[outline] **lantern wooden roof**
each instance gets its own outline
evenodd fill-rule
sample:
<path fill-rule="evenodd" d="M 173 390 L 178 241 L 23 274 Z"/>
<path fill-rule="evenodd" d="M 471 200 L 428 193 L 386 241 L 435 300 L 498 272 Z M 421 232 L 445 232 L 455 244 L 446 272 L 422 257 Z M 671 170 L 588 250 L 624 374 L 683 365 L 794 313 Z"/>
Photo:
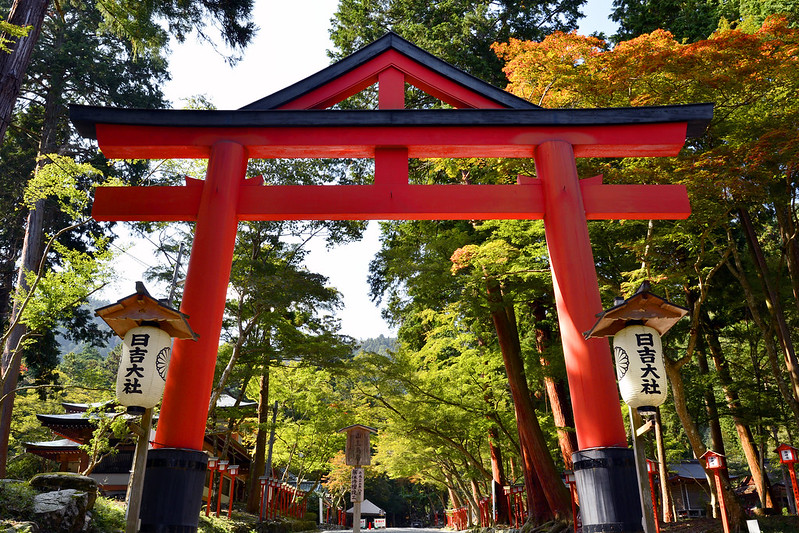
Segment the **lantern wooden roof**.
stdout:
<path fill-rule="evenodd" d="M 792 463 L 796 462 L 799 457 L 799 449 L 784 443 L 782 443 L 774 450 L 780 457 L 780 461 L 783 463 Z M 792 459 L 786 460 L 783 457 L 783 452 L 788 450 L 790 458 Z"/>
<path fill-rule="evenodd" d="M 193 332 L 187 320 L 188 316 L 175 309 L 167 306 L 150 296 L 143 283 L 139 281 L 136 285 L 136 292 L 110 305 L 97 309 L 94 313 L 104 320 L 115 333 L 122 337 L 131 329 L 141 326 L 143 322 L 156 322 L 161 329 L 165 331 L 172 337 L 180 339 L 190 339 L 197 340 L 198 335 Z"/>
<path fill-rule="evenodd" d="M 598 320 L 590 330 L 584 334 L 585 338 L 602 337 L 612 336 L 627 326 L 629 321 L 638 321 L 647 326 L 655 329 L 662 336 L 680 319 L 689 313 L 688 309 L 683 308 L 649 292 L 650 286 L 649 282 L 645 280 L 633 296 L 614 306 L 597 314 Z"/>
<path fill-rule="evenodd" d="M 708 462 L 712 458 L 719 458 L 719 466 L 716 468 L 724 467 L 726 462 L 725 455 L 714 451 L 715 450 L 707 450 L 699 459 Z"/>
<path fill-rule="evenodd" d="M 341 433 L 348 432 L 353 430 L 358 429 L 364 430 L 374 434 L 378 433 L 377 429 L 367 426 L 359 424 L 355 424 L 339 429 L 338 432 Z"/>

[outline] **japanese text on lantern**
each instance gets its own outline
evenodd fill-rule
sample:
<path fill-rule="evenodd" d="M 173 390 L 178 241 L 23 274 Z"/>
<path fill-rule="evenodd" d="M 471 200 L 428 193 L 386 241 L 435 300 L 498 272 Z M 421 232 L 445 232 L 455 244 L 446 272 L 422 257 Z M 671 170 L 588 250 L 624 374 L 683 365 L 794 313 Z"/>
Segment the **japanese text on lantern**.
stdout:
<path fill-rule="evenodd" d="M 133 334 L 131 338 L 129 354 L 129 364 L 126 368 L 124 388 L 123 391 L 128 394 L 143 394 L 142 387 L 140 380 L 144 377 L 144 367 L 138 365 L 143 363 L 148 352 L 147 347 L 149 343 L 149 334 Z"/>
<path fill-rule="evenodd" d="M 641 393 L 646 394 L 661 394 L 659 381 L 660 377 L 657 373 L 657 369 L 655 365 L 656 359 L 658 354 L 655 348 L 655 341 L 652 332 L 646 333 L 637 333 L 635 336 L 638 355 L 642 364 L 641 371 L 641 384 L 642 388 Z"/>

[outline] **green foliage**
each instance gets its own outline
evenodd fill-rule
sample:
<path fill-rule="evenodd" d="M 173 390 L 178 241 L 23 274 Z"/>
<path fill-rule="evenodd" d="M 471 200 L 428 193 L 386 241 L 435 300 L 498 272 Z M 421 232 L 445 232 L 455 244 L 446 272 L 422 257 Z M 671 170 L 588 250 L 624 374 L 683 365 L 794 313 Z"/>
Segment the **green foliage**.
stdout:
<path fill-rule="evenodd" d="M 160 48 L 166 45 L 167 33 L 181 42 L 193 31 L 205 39 L 210 39 L 205 30 L 208 26 L 219 28 L 224 43 L 233 49 L 245 48 L 255 34 L 257 27 L 250 20 L 254 3 L 250 0 L 235 0 L 221 3 L 208 0 L 187 3 L 170 0 L 143 3 L 120 0 L 98 0 L 97 7 L 104 19 L 100 29 L 128 39 L 134 44 L 134 49 L 156 47 Z M 159 22 L 164 21 L 168 27 L 166 33 Z"/>
<path fill-rule="evenodd" d="M 78 163 L 74 159 L 56 154 L 43 155 L 34 177 L 28 183 L 24 196 L 25 205 L 29 210 L 34 208 L 37 202 L 49 198 L 57 199 L 59 208 L 72 219 L 80 220 L 91 202 L 87 191 L 78 187 L 78 177 L 103 178 L 102 172 L 91 165 L 86 163 Z"/>
<path fill-rule="evenodd" d="M 731 5 L 736 3 L 719 0 L 697 0 L 683 1 L 673 0 L 663 1 L 635 0 L 614 0 L 611 19 L 620 25 L 613 39 L 617 42 L 627 40 L 658 29 L 664 29 L 671 32 L 680 41 L 692 42 L 707 38 L 716 28 L 721 19 L 738 20 L 738 13 Z"/>
<path fill-rule="evenodd" d="M 3 479 L 0 483 L 0 517 L 7 519 L 13 519 L 26 520 L 30 519 L 33 514 L 33 501 L 36 491 L 25 482 L 17 482 Z"/>
<path fill-rule="evenodd" d="M 19 479 L 28 479 L 41 470 L 47 471 L 58 468 L 57 464 L 45 461 L 25 453 L 25 442 L 52 441 L 52 432 L 43 426 L 37 418 L 37 414 L 48 413 L 63 413 L 63 408 L 60 404 L 62 397 L 50 388 L 50 393 L 44 399 L 34 391 L 28 390 L 18 392 L 15 398 L 11 424 L 13 429 L 9 441 L 9 459 L 7 467 L 9 477 Z"/>
<path fill-rule="evenodd" d="M 69 352 L 63 356 L 59 369 L 64 376 L 63 381 L 65 385 L 76 385 L 96 389 L 106 389 L 110 392 L 115 386 L 120 348 L 115 349 L 115 353 L 104 359 L 95 347 L 83 346 L 79 352 Z M 97 394 L 96 390 L 92 396 L 97 399 Z"/>
<path fill-rule="evenodd" d="M 9 45 L 13 44 L 16 39 L 26 36 L 32 27 L 22 27 L 0 20 L 0 53 L 11 53 L 12 49 Z"/>
<path fill-rule="evenodd" d="M 117 408 L 116 412 L 109 411 L 105 404 L 101 404 L 88 410 L 86 415 L 90 420 L 95 429 L 90 440 L 79 447 L 88 454 L 89 462 L 86 471 L 82 473 L 87 476 L 99 462 L 106 456 L 116 454 L 120 444 L 131 439 L 132 435 L 129 421 L 121 407 Z"/>
<path fill-rule="evenodd" d="M 125 517 L 125 507 L 122 502 L 98 496 L 91 511 L 92 518 L 90 525 L 90 533 L 110 533 L 124 530 L 126 522 Z"/>
<path fill-rule="evenodd" d="M 331 38 L 337 50 L 334 57 L 347 55 L 382 36 L 385 32 L 391 30 L 431 53 L 482 79 L 499 86 L 504 83 L 500 64 L 490 51 L 489 45 L 496 41 L 505 41 L 511 38 L 537 40 L 554 31 L 568 31 L 576 28 L 583 0 L 530 1 L 506 0 L 499 1 L 477 0 L 450 0 L 443 2 L 430 2 L 422 0 L 343 0 L 334 16 Z"/>

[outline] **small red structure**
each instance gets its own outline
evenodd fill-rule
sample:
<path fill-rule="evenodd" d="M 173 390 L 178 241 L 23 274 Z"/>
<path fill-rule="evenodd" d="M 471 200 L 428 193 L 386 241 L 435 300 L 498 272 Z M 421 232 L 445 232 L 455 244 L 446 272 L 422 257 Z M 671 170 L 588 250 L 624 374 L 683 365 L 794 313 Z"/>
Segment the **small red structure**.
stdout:
<path fill-rule="evenodd" d="M 654 478 L 658 473 L 657 466 L 657 462 L 647 459 L 646 462 L 647 466 L 647 470 L 650 488 L 656 533 L 660 533 L 660 523 L 658 515 L 657 497 L 656 495 Z"/>
<path fill-rule="evenodd" d="M 774 450 L 779 454 L 781 463 L 787 466 L 793 491 L 794 505 L 794 509 L 799 509 L 799 489 L 797 486 L 797 479 L 794 465 L 799 459 L 799 450 L 792 446 L 783 443 Z"/>
<path fill-rule="evenodd" d="M 706 462 L 706 469 L 712 471 L 715 477 L 721 517 L 724 533 L 730 533 L 731 530 L 725 504 L 723 491 L 721 489 L 722 486 L 721 471 L 726 469 L 726 459 L 723 455 L 711 450 L 709 450 L 699 458 Z"/>
<path fill-rule="evenodd" d="M 577 501 L 576 486 L 576 478 L 574 472 L 570 470 L 566 470 L 563 474 L 565 483 L 569 486 L 571 504 L 573 521 L 574 533 L 578 533 Z"/>
<path fill-rule="evenodd" d="M 206 504 L 206 517 L 210 517 L 210 510 L 212 499 L 214 477 L 216 472 L 219 459 L 218 457 L 209 457 L 207 464 L 208 469 L 210 474 L 209 480 L 207 497 Z"/>
<path fill-rule="evenodd" d="M 597 450 L 626 448 L 626 440 L 607 340 L 582 338 L 602 309 L 586 219 L 672 219 L 688 217 L 690 210 L 684 186 L 603 185 L 601 176 L 579 180 L 574 158 L 677 156 L 687 137 L 701 134 L 712 116 L 712 104 L 639 108 L 587 109 L 544 109 L 480 81 L 391 33 L 303 81 L 236 111 L 140 110 L 70 106 L 71 119 L 83 136 L 97 140 L 105 157 L 125 159 L 209 158 L 206 180 L 190 180 L 182 187 L 102 187 L 97 189 L 92 215 L 99 220 L 195 221 L 196 225 L 181 311 L 190 316 L 193 329 L 201 336 L 197 342 L 175 341 L 156 438 L 165 456 L 174 457 L 199 449 L 204 431 L 218 345 L 238 220 L 543 219 L 544 223 L 579 448 Z M 375 184 L 324 186 L 263 185 L 259 178 L 244 179 L 249 158 L 310 158 L 374 158 Z M 475 157 L 534 158 L 537 179 L 520 176 L 516 185 L 411 185 L 408 181 L 409 158 L 470 158 Z M 374 112 L 326 109 L 376 83 L 380 108 Z M 406 82 L 457 109 L 404 110 Z M 582 496 L 583 510 L 606 505 L 607 498 Z M 609 515 L 629 513 L 620 498 Z M 153 499 L 175 497 L 151 486 Z M 169 519 L 183 520 L 171 505 Z M 636 516 L 618 520 L 638 526 Z M 188 508 L 184 520 L 193 519 Z"/>

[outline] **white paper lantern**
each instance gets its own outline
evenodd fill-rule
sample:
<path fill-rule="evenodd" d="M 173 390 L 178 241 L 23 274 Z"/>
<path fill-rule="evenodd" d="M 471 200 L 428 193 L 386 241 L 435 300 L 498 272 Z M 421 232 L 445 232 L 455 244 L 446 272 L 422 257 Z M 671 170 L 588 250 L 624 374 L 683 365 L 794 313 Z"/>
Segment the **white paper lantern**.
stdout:
<path fill-rule="evenodd" d="M 163 393 L 171 351 L 171 344 L 172 340 L 169 334 L 159 328 L 150 326 L 140 326 L 130 330 L 124 335 L 122 355 L 117 377 L 116 393 L 120 404 L 131 407 L 152 408 L 159 402 Z"/>
<path fill-rule="evenodd" d="M 641 325 L 634 325 L 626 327 L 615 334 L 613 342 L 617 376 L 620 392 L 623 399 L 629 406 L 644 411 L 662 405 L 667 397 L 668 389 L 660 335 L 654 328 Z"/>

